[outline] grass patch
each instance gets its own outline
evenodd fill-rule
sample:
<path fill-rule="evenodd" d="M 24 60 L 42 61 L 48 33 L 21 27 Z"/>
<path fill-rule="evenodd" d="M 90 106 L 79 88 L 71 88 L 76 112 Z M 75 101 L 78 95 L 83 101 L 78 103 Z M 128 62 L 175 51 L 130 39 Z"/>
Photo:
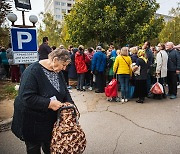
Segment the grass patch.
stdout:
<path fill-rule="evenodd" d="M 14 87 L 15 87 L 16 84 L 11 82 L 12 81 L 0 81 L 0 92 L 1 96 L 0 94 L 0 100 L 9 99 L 13 99 L 17 96 L 18 92 L 19 91 L 16 91 Z"/>

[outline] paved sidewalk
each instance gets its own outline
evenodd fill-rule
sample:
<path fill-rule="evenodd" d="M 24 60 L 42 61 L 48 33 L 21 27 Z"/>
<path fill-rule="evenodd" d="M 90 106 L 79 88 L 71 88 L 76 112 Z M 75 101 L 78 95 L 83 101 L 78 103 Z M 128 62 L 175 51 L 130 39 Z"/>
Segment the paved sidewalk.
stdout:
<path fill-rule="evenodd" d="M 8 130 L 12 120 L 13 112 L 13 108 L 14 100 L 4 99 L 6 100 L 0 101 L 0 132 L 3 131 L 4 131 Z"/>

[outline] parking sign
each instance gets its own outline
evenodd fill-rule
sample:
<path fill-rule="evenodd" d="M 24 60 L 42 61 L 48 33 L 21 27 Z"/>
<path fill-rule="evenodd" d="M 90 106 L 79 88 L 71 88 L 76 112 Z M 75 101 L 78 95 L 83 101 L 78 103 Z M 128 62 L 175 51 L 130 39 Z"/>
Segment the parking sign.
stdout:
<path fill-rule="evenodd" d="M 23 52 L 36 51 L 37 53 L 37 40 L 36 29 L 32 28 L 12 28 L 11 31 L 11 36 L 12 48 L 14 52 L 18 52 L 23 51 Z"/>
<path fill-rule="evenodd" d="M 34 62 L 38 60 L 38 54 L 37 49 L 38 51 L 37 42 L 37 36 L 36 29 L 34 28 L 14 28 L 14 26 L 11 30 L 11 38 L 12 48 L 14 55 L 14 63 L 17 64 L 26 64 Z"/>

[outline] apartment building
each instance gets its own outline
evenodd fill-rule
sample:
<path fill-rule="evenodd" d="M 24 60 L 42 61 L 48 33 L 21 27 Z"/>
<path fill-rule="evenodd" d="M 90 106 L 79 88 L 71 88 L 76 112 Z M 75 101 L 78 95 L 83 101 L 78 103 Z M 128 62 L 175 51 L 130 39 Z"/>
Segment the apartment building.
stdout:
<path fill-rule="evenodd" d="M 75 2 L 75 0 L 44 0 L 44 12 L 47 13 L 52 13 L 50 14 L 54 15 L 54 19 L 59 20 L 57 21 L 62 21 L 64 18 L 64 14 L 65 14 L 69 13 L 72 7 Z"/>

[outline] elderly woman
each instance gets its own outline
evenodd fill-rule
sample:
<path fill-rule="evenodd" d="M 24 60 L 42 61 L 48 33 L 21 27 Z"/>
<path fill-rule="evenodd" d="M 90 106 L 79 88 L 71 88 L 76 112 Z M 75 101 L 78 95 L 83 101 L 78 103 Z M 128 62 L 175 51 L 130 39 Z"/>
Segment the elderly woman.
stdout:
<path fill-rule="evenodd" d="M 12 125 L 12 132 L 19 138 L 25 142 L 27 151 L 28 154 L 41 154 L 41 146 L 45 154 L 50 154 L 50 143 L 52 132 L 53 126 L 56 120 L 57 116 L 57 111 L 65 102 L 74 103 L 66 87 L 63 75 L 61 71 L 66 69 L 66 67 L 70 62 L 70 56 L 67 50 L 61 49 L 56 49 L 49 54 L 47 59 L 41 60 L 30 65 L 24 72 L 21 81 L 18 95 L 15 100 L 14 107 L 14 113 Z"/>
<path fill-rule="evenodd" d="M 131 67 L 130 67 L 132 63 L 130 56 L 128 56 L 129 52 L 128 54 L 128 47 L 123 47 L 121 50 L 121 55 L 117 56 L 114 63 L 113 70 L 115 72 L 117 72 L 119 81 L 120 81 L 121 87 L 121 93 L 122 97 L 121 102 L 127 102 L 128 100 L 128 94 L 129 80 L 131 76 L 132 72 Z"/>
<path fill-rule="evenodd" d="M 146 57 L 145 50 L 139 50 L 137 56 L 138 54 L 138 57 L 136 61 L 136 65 L 133 70 L 133 71 L 137 70 L 138 67 L 140 67 L 140 74 L 136 76 L 135 77 L 135 89 L 136 95 L 138 98 L 137 103 L 143 103 L 145 99 L 145 96 L 147 96 L 147 81 L 146 83 L 147 77 L 148 63 L 148 59 Z"/>
<path fill-rule="evenodd" d="M 162 85 L 164 90 L 164 92 L 162 96 L 164 98 L 166 98 L 166 95 L 164 85 L 164 78 L 167 77 L 167 70 L 168 56 L 167 52 L 165 50 L 165 44 L 161 43 L 159 43 L 157 47 L 157 51 L 156 60 L 157 64 L 156 69 L 156 77 L 160 78 L 159 79 L 159 81 Z"/>

